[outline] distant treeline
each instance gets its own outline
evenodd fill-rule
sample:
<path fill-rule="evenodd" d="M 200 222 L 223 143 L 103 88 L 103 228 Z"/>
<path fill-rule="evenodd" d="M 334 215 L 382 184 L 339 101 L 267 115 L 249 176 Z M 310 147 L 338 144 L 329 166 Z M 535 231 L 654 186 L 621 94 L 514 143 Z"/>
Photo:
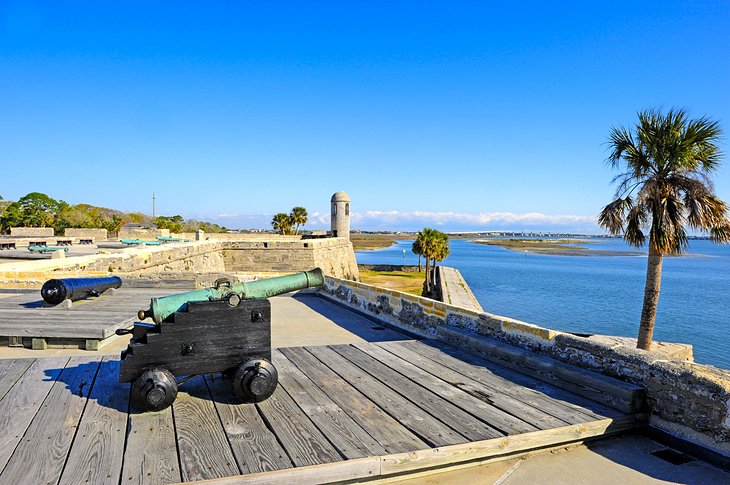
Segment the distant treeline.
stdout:
<path fill-rule="evenodd" d="M 133 212 L 127 213 L 117 210 L 93 206 L 88 204 L 71 205 L 61 200 L 57 200 L 45 194 L 37 192 L 32 192 L 22 197 L 17 201 L 4 201 L 0 196 L 0 233 L 5 234 L 9 233 L 11 227 L 53 227 L 57 235 L 62 233 L 67 228 L 104 228 L 113 236 L 117 234 L 123 224 L 130 223 L 151 223 L 162 229 L 168 229 L 173 233 L 193 232 L 199 229 L 209 233 L 220 232 L 226 232 L 226 228 L 212 223 L 190 219 L 186 220 L 181 215 L 152 217 L 145 214 Z"/>

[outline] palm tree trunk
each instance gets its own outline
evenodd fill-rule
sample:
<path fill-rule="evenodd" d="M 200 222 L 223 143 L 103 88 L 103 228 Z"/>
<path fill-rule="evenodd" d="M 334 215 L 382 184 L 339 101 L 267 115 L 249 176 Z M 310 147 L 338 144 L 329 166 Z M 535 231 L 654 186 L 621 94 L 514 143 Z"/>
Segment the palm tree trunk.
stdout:
<path fill-rule="evenodd" d="M 434 258 L 432 261 L 431 283 L 431 287 L 433 291 L 435 291 L 436 285 L 436 272 L 437 260 Z"/>
<path fill-rule="evenodd" d="M 422 255 L 420 254 L 417 256 L 419 257 L 418 262 L 418 271 L 421 272 L 422 272 L 422 268 L 421 259 Z"/>
<path fill-rule="evenodd" d="M 660 291 L 663 258 L 662 254 L 653 248 L 650 239 L 649 246 L 649 253 L 647 267 L 647 272 L 639 332 L 637 344 L 637 348 L 649 351 L 651 346 Z"/>
<path fill-rule="evenodd" d="M 424 259 L 426 260 L 425 269 L 425 289 L 426 295 L 427 297 L 429 293 L 430 295 L 429 266 L 430 259 L 427 257 Z"/>

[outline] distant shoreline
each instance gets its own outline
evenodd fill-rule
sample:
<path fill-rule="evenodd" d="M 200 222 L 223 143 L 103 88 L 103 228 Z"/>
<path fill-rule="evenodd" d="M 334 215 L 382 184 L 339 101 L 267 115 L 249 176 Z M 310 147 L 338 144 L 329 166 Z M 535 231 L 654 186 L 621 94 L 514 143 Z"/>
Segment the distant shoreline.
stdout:
<path fill-rule="evenodd" d="M 579 239 L 490 239 L 488 240 L 472 240 L 473 243 L 496 246 L 515 252 L 523 252 L 535 254 L 563 256 L 643 256 L 647 253 L 639 251 L 623 251 L 591 249 L 580 246 L 594 243 L 593 242 Z"/>

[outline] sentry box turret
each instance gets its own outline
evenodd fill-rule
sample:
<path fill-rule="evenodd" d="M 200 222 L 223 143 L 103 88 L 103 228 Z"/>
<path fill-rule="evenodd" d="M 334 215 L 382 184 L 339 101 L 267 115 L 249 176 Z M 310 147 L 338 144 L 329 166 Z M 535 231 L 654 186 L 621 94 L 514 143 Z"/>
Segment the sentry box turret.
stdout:
<path fill-rule="evenodd" d="M 149 309 L 140 311 L 138 316 L 142 320 L 150 317 L 154 323 L 135 322 L 133 329 L 117 330 L 118 335 L 132 333 L 130 344 L 122 353 L 119 379 L 122 383 L 132 381 L 132 401 L 140 410 L 161 410 L 171 405 L 176 398 L 178 384 L 195 375 L 220 372 L 230 377 L 234 394 L 243 402 L 261 402 L 273 394 L 278 382 L 278 372 L 271 362 L 271 308 L 268 297 L 325 284 L 322 269 L 317 268 L 310 271 L 279 277 L 248 282 L 232 283 L 226 280 L 218 280 L 214 287 L 153 299 Z"/>

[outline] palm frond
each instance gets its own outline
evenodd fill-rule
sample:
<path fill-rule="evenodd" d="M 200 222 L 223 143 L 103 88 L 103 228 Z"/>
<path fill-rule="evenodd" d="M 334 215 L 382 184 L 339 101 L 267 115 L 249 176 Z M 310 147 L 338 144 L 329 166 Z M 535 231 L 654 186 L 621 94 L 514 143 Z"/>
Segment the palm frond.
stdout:
<path fill-rule="evenodd" d="M 633 202 L 630 196 L 623 198 L 618 198 L 604 207 L 598 217 L 598 221 L 599 225 L 609 231 L 610 234 L 615 235 L 620 235 L 623 231 L 627 212 L 629 212 L 633 206 Z"/>

